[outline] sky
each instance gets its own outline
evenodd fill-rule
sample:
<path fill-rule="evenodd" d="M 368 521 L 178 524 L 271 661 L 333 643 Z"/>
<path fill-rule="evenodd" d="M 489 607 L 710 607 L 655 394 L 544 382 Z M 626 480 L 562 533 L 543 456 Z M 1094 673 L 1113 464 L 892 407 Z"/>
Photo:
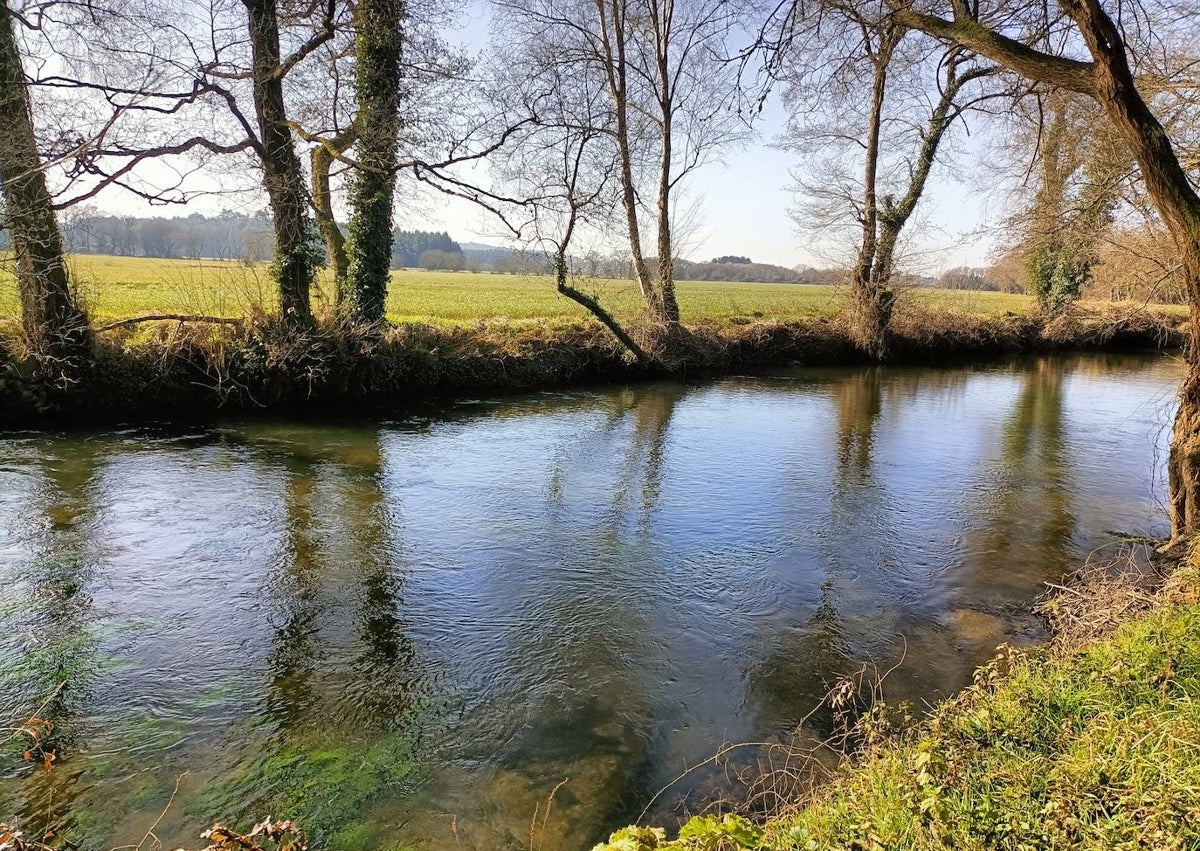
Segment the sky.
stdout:
<path fill-rule="evenodd" d="M 785 113 L 777 98 L 770 99 L 760 119 L 756 137 L 739 149 L 728 151 L 693 174 L 686 188 L 688 199 L 698 204 L 697 225 L 681 247 L 681 256 L 701 262 L 722 255 L 744 255 L 753 260 L 791 267 L 803 264 L 820 267 L 835 265 L 851 246 L 831 245 L 818 234 L 801 227 L 788 213 L 794 203 L 792 170 L 798 166 L 797 155 L 780 150 L 771 144 L 785 126 Z M 952 267 L 989 265 L 994 246 L 994 225 L 1004 213 L 1006 194 L 1001 188 L 973 185 L 944 165 L 936 168 L 910 229 L 907 264 L 909 270 L 933 276 Z M 471 204 L 428 195 L 415 199 L 406 191 L 397 193 L 396 226 L 407 229 L 446 231 L 458 241 L 505 245 L 496 219 Z M 209 214 L 226 209 L 259 209 L 266 205 L 261 192 L 229 199 L 221 196 L 202 197 L 186 207 L 150 207 L 131 194 L 116 190 L 98 196 L 93 204 L 104 211 L 132 215 L 185 215 L 196 211 Z M 489 31 L 488 15 L 481 3 L 475 2 L 463 7 L 459 30 L 448 37 L 474 51 L 486 45 Z M 987 142 L 981 135 L 958 144 L 958 157 L 986 157 Z"/>
<path fill-rule="evenodd" d="M 795 205 L 792 172 L 799 164 L 795 155 L 778 149 L 772 143 L 783 131 L 787 118 L 777 95 L 772 97 L 760 117 L 756 137 L 740 150 L 728 151 L 696 172 L 687 187 L 689 199 L 699 203 L 698 227 L 681 252 L 686 259 L 705 261 L 721 255 L 743 255 L 755 261 L 793 267 L 801 264 L 822 267 L 831 265 L 842 246 L 824 245 L 820 234 L 804 230 L 788 213 Z M 936 167 L 912 224 L 906 263 L 925 274 L 937 274 L 955 266 L 989 266 L 995 246 L 994 225 L 1004 214 L 1008 192 L 995 186 L 979 187 L 955 175 L 952 168 Z M 500 244 L 493 221 L 467 203 L 433 202 L 412 216 L 397 209 L 398 219 L 406 228 L 447 230 L 456 240 Z M 477 0 L 466 5 L 456 38 L 470 49 L 482 49 L 487 43 L 490 26 L 487 6 Z M 958 144 L 958 157 L 987 156 L 988 141 L 981 133 Z"/>
<path fill-rule="evenodd" d="M 720 255 L 743 255 L 755 261 L 791 267 L 802 265 L 824 267 L 836 264 L 840 246 L 827 244 L 821 234 L 803 228 L 789 213 L 797 200 L 790 188 L 798 158 L 769 144 L 782 125 L 782 108 L 773 104 L 758 139 L 698 169 L 687 185 L 688 198 L 698 203 L 698 224 L 680 251 L 688 260 L 705 261 Z M 1007 195 L 1003 188 L 974 186 L 944 167 L 935 170 L 911 227 L 908 265 L 931 276 L 957 266 L 989 265 L 995 242 L 993 228 L 1004 212 Z M 395 213 L 396 226 L 404 229 L 446 231 L 457 241 L 502 245 L 507 244 L 494 217 L 471 204 L 426 194 L 415 203 L 401 191 Z M 265 206 L 264 195 L 201 198 L 186 207 L 149 207 L 144 201 L 118 189 L 95 198 L 94 205 L 103 211 L 139 216 L 183 216 L 195 211 L 212 214 L 228 208 L 251 210 Z M 961 157 L 981 153 L 969 150 Z"/>
<path fill-rule="evenodd" d="M 783 108 L 775 101 L 768 108 L 759 137 L 740 150 L 725 153 L 720 161 L 709 163 L 696 172 L 688 185 L 689 196 L 699 202 L 699 225 L 681 252 L 688 260 L 705 261 L 721 255 L 742 255 L 758 261 L 792 267 L 799 265 L 826 267 L 836 262 L 840 246 L 826 244 L 821 234 L 803 228 L 788 212 L 795 204 L 792 173 L 798 158 L 770 144 L 784 126 Z M 995 242 L 992 226 L 1004 215 L 1007 192 L 997 187 L 980 188 L 943 167 L 935 169 L 912 226 L 907 263 L 932 276 L 955 266 L 989 266 Z M 409 216 L 398 208 L 398 223 L 409 229 L 447 230 L 455 240 L 501 244 L 493 220 L 467 203 L 450 203 L 435 199 Z M 960 146 L 959 157 L 986 155 L 983 140 Z"/>
<path fill-rule="evenodd" d="M 821 234 L 803 228 L 789 213 L 796 203 L 792 173 L 799 163 L 797 157 L 772 145 L 785 123 L 783 107 L 773 98 L 764 112 L 756 138 L 741 149 L 724 153 L 719 160 L 706 164 L 693 175 L 687 185 L 688 199 L 699 202 L 699 221 L 696 233 L 687 239 L 681 253 L 689 260 L 704 261 L 723 255 L 741 255 L 762 262 L 791 267 L 799 265 L 826 267 L 835 263 L 841 246 L 826 244 Z M 990 265 L 996 241 L 993 227 L 1005 214 L 1008 192 L 1003 186 L 980 186 L 955 173 L 953 166 L 939 165 L 934 171 L 911 226 L 907 264 L 932 276 L 953 267 Z M 457 241 L 502 244 L 493 219 L 470 204 L 433 199 L 407 215 L 398 207 L 397 224 L 409 229 L 447 230 Z M 955 152 L 956 160 L 988 156 L 986 138 L 961 140 Z"/>

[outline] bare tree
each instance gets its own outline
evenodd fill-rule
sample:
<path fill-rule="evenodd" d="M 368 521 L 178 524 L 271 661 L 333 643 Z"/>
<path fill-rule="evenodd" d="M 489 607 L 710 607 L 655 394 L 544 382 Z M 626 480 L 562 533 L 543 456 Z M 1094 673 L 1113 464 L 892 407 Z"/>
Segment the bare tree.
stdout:
<path fill-rule="evenodd" d="M 564 82 L 585 78 L 601 85 L 611 103 L 610 123 L 603 129 L 615 146 L 620 203 L 635 276 L 651 320 L 669 329 L 678 325 L 679 313 L 674 277 L 676 227 L 673 218 L 677 193 L 685 179 L 724 146 L 738 141 L 745 133 L 735 110 L 736 68 L 725 63 L 726 43 L 737 22 L 734 6 L 721 0 L 497 0 L 497 5 L 527 41 L 539 41 L 563 63 L 569 63 L 573 75 L 563 75 Z M 657 263 L 645 252 L 645 214 L 650 216 Z"/>
<path fill-rule="evenodd" d="M 887 331 L 897 293 L 893 281 L 901 235 L 916 209 L 950 126 L 965 112 L 1004 92 L 982 91 L 967 99 L 962 90 L 974 81 L 996 75 L 996 67 L 961 49 L 931 50 L 926 40 L 898 25 L 883 5 L 827 1 L 808 7 L 793 5 L 774 32 L 765 32 L 759 44 L 769 44 L 767 74 L 786 80 L 785 100 L 792 112 L 783 145 L 811 157 L 814 152 L 833 152 L 836 163 L 823 162 L 816 174 L 798 173 L 800 190 L 811 202 L 794 213 L 798 224 L 838 231 L 844 222 L 857 228 L 857 248 L 850 268 L 848 297 L 843 309 L 854 343 L 875 360 L 887 357 Z M 861 158 L 861 174 L 855 175 L 844 168 L 849 158 Z"/>
<path fill-rule="evenodd" d="M 535 249 L 548 256 L 557 291 L 591 312 L 640 363 L 651 364 L 654 360 L 601 302 L 599 297 L 575 286 L 580 277 L 573 253 L 582 230 L 601 237 L 610 222 L 611 211 L 619 202 L 619 155 L 610 133 L 613 107 L 601 82 L 587 77 L 573 78 L 566 67 L 538 44 L 525 42 L 500 51 L 494 62 L 491 99 L 506 106 L 504 126 L 518 128 L 511 144 L 497 151 L 491 163 L 495 177 L 516 200 L 503 220 L 517 238 L 525 238 Z"/>
<path fill-rule="evenodd" d="M 952 49 L 942 60 L 940 91 L 930 116 L 918 133 L 916 157 L 908 163 L 906 183 L 898 200 L 893 194 L 880 194 L 881 131 L 883 127 L 888 71 L 904 33 L 886 22 L 875 49 L 869 51 L 872 67 L 872 86 L 864 156 L 863 191 L 860 210 L 862 237 L 851 280 L 849 296 L 844 309 L 849 319 L 851 334 L 858 346 L 874 358 L 881 359 L 888 355 L 887 332 L 896 296 L 892 281 L 897 250 L 901 233 L 913 214 L 926 185 L 944 135 L 963 107 L 955 102 L 965 84 L 993 73 L 994 68 L 974 63 L 972 57 Z"/>

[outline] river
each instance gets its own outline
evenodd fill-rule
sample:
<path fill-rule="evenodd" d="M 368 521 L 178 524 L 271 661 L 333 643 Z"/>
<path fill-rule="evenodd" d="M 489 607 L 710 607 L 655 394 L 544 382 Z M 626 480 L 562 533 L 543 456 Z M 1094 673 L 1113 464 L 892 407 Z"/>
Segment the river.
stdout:
<path fill-rule="evenodd" d="M 831 731 L 828 713 L 809 713 L 836 678 L 868 662 L 887 670 L 886 697 L 920 707 L 963 686 L 999 643 L 1039 640 L 1029 602 L 1094 549 L 1114 546 L 1111 531 L 1165 533 L 1163 460 L 1181 364 L 1168 357 L 1113 354 L 1032 358 L 962 369 L 795 369 L 695 383 L 655 383 L 459 403 L 385 421 L 240 421 L 201 426 L 0 435 L 0 720 L 30 712 L 61 685 L 43 714 L 53 722 L 54 769 L 21 760 L 20 747 L 0 750 L 0 820 L 55 824 L 60 834 L 96 850 L 140 840 L 183 779 L 156 833 L 168 847 L 189 843 L 215 818 L 294 817 L 332 848 L 585 849 L 640 813 L 658 791 L 727 743 L 817 739 Z M 663 824 L 735 790 L 726 769 L 691 771 L 656 799 L 649 817 Z M 733 764 L 753 768 L 752 748 Z"/>

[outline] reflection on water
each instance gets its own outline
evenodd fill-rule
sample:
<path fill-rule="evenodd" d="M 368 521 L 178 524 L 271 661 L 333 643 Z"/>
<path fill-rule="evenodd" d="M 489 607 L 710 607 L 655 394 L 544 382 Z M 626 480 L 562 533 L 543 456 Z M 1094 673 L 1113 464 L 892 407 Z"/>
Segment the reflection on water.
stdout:
<path fill-rule="evenodd" d="M 1065 367 L 1061 361 L 1045 357 L 1034 362 L 1023 376 L 1018 395 L 1003 425 L 999 442 L 999 455 L 991 471 L 996 485 L 981 496 L 979 512 L 985 522 L 970 550 L 982 570 L 987 570 L 986 582 L 1002 595 L 1011 572 L 1002 560 L 1027 561 L 1048 572 L 1069 557 L 1075 524 L 1072 502 L 1073 495 L 1064 398 Z"/>
<path fill-rule="evenodd" d="M 82 784 L 76 754 L 86 749 L 87 731 L 83 716 L 96 699 L 100 686 L 98 613 L 95 598 L 101 544 L 92 534 L 104 455 L 97 445 L 85 440 L 61 444 L 43 452 L 18 452 L 25 475 L 18 479 L 6 464 L 0 475 L 0 488 L 12 484 L 14 526 L 1 538 L 0 553 L 17 556 L 3 572 L 5 589 L 0 597 L 0 717 L 8 718 L 8 707 L 40 708 L 38 715 L 54 725 L 43 747 L 57 759 L 55 770 L 46 774 L 39 761 L 18 762 L 18 755 L 30 742 L 14 742 L 15 749 L 5 753 L 7 770 L 20 767 L 27 780 L 24 787 L 32 805 L 44 812 L 55 812 L 69 822 L 70 811 L 63 812 L 63 803 L 72 800 Z"/>
<path fill-rule="evenodd" d="M 241 423 L 189 434 L 148 429 L 87 435 L 20 434 L 0 441 L 0 714 L 28 710 L 63 682 L 48 711 L 58 726 L 59 766 L 50 774 L 0 753 L 0 811 L 33 820 L 50 811 L 67 834 L 101 847 L 139 840 L 185 770 L 178 800 L 157 834 L 169 845 L 190 840 L 214 817 L 294 816 L 333 848 L 530 848 L 566 848 L 587 848 L 612 827 L 637 816 L 657 790 L 728 742 L 824 734 L 830 719 L 809 713 L 831 681 L 867 660 L 900 667 L 888 680 L 889 698 L 924 702 L 961 686 L 999 641 L 1035 639 L 1036 627 L 1019 610 L 1114 530 L 1163 532 L 1157 459 L 1181 369 L 1166 358 L 1040 358 L 986 369 L 801 369 L 699 385 L 662 384 L 458 406 L 432 418 L 370 424 Z M 651 816 L 665 821 L 723 791 L 716 776 L 696 771 L 657 801 Z"/>

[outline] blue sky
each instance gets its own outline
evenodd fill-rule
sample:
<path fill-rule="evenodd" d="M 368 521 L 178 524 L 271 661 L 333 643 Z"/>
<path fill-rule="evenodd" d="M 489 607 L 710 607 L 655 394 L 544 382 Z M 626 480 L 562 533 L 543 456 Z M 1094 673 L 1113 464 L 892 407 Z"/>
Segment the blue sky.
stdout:
<path fill-rule="evenodd" d="M 829 245 L 820 234 L 804 230 L 787 214 L 795 201 L 789 190 L 797 160 L 793 154 L 776 149 L 770 143 L 783 129 L 786 117 L 777 98 L 771 98 L 761 118 L 757 139 L 740 150 L 726 152 L 720 161 L 709 163 L 693 175 L 686 191 L 700 204 L 698 227 L 681 252 L 690 260 L 707 260 L 720 255 L 746 255 L 757 261 L 792 267 L 801 264 L 826 266 L 849 246 Z M 1007 193 L 1003 188 L 973 186 L 955 177 L 953 167 L 936 167 L 909 234 L 908 264 L 928 275 L 961 265 L 988 265 L 995 240 L 985 233 L 1003 214 Z M 498 243 L 495 222 L 469 205 L 434 199 L 412 211 L 397 210 L 398 221 L 406 227 L 446 230 L 459 241 Z M 489 36 L 489 10 L 478 0 L 463 6 L 460 28 L 453 38 L 472 51 L 486 48 Z M 986 157 L 987 139 L 979 135 L 957 145 L 959 157 Z"/>
<path fill-rule="evenodd" d="M 700 225 L 682 252 L 688 259 L 707 260 L 720 255 L 744 255 L 756 260 L 790 267 L 802 264 L 827 267 L 844 246 L 831 244 L 818 233 L 804 230 L 788 214 L 795 201 L 789 190 L 797 157 L 768 144 L 783 127 L 782 107 L 773 103 L 768 109 L 757 140 L 738 151 L 727 152 L 721 161 L 707 164 L 692 176 L 687 192 L 700 203 Z M 912 225 L 907 263 L 916 270 L 934 275 L 957 265 L 989 265 L 993 242 L 989 227 L 1002 217 L 1007 196 L 1003 187 L 982 189 L 956 177 L 952 166 L 936 168 Z M 486 215 L 466 204 L 434 200 L 409 214 L 398 208 L 398 219 L 406 228 L 448 230 L 459 241 L 498 243 L 495 225 Z M 980 138 L 958 146 L 960 158 L 986 155 L 986 142 Z"/>
<path fill-rule="evenodd" d="M 796 156 L 770 146 L 785 124 L 785 115 L 777 100 L 770 101 L 762 117 L 757 138 L 740 150 L 726 151 L 720 161 L 709 163 L 694 173 L 687 187 L 688 197 L 698 204 L 697 225 L 681 245 L 682 256 L 699 261 L 726 254 L 746 255 L 757 261 L 789 266 L 804 264 L 828 267 L 854 246 L 831 244 L 819 234 L 800 228 L 787 212 L 795 200 L 789 191 Z M 1001 219 L 1007 195 L 1003 188 L 972 186 L 955 177 L 953 165 L 936 167 L 926 194 L 910 227 L 907 267 L 932 276 L 957 265 L 984 265 L 989 263 L 993 242 L 986 229 Z M 410 186 L 397 193 L 396 226 L 412 229 L 447 230 L 457 241 L 503 244 L 496 221 L 489 214 L 465 202 L 448 201 L 441 197 L 413 197 Z M 203 198 L 186 207 L 150 207 L 130 194 L 119 191 L 100 195 L 93 203 L 103 210 L 133 215 L 185 215 L 191 212 L 214 213 L 224 209 L 255 210 L 266 206 L 261 191 Z M 462 8 L 459 28 L 447 37 L 473 51 L 483 49 L 489 38 L 488 14 L 480 2 L 471 2 Z M 956 145 L 959 157 L 974 159 L 987 156 L 987 139 L 977 136 Z M 254 181 L 248 177 L 236 181 L 250 187 Z"/>

